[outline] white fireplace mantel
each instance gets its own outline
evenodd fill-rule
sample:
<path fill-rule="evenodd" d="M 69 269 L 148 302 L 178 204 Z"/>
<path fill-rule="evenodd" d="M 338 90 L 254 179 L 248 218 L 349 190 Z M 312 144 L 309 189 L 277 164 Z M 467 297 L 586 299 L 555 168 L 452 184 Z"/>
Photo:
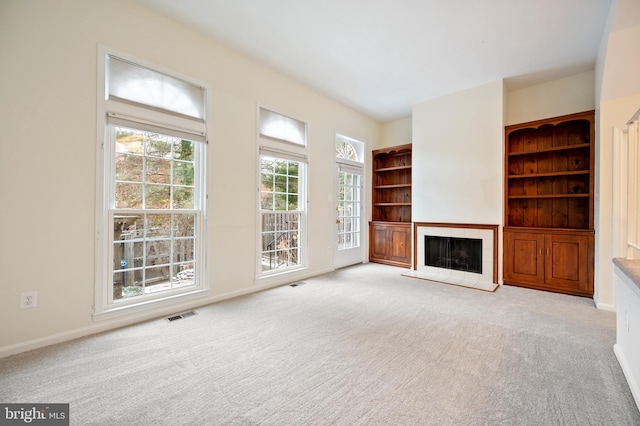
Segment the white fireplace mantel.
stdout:
<path fill-rule="evenodd" d="M 461 224 L 445 223 L 414 223 L 414 260 L 413 270 L 402 275 L 489 291 L 494 291 L 498 287 L 497 280 L 497 245 L 498 225 Z M 429 266 L 425 265 L 425 239 L 426 235 L 431 236 L 482 239 L 482 274 Z"/>

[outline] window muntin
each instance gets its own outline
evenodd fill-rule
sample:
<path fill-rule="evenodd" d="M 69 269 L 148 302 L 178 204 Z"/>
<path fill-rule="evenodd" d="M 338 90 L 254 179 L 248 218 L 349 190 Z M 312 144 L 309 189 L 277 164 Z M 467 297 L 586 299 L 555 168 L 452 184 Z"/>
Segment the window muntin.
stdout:
<path fill-rule="evenodd" d="M 196 248 L 196 237 L 195 232 L 196 214 L 140 214 L 130 215 L 114 213 L 113 220 L 113 301 L 180 288 L 195 286 Z"/>
<path fill-rule="evenodd" d="M 111 143 L 113 144 L 115 176 L 111 202 L 113 222 L 113 262 L 112 271 L 113 301 L 195 285 L 195 269 L 198 262 L 196 248 L 196 225 L 199 220 L 195 193 L 198 144 L 191 141 L 136 129 L 132 127 L 110 126 Z"/>
<path fill-rule="evenodd" d="M 301 163 L 280 158 L 265 156 L 261 156 L 261 211 L 280 211 L 299 210 L 299 193 L 300 173 Z"/>
<path fill-rule="evenodd" d="M 361 190 L 362 178 L 361 174 L 343 170 L 339 170 L 338 175 L 338 222 L 338 250 L 342 250 L 360 247 L 361 223 Z"/>
<path fill-rule="evenodd" d="M 263 155 L 260 157 L 261 173 L 260 197 L 261 235 L 261 271 L 265 272 L 284 269 L 301 265 L 301 243 L 302 221 L 304 213 L 301 208 L 301 188 L 304 164 L 296 161 Z"/>
<path fill-rule="evenodd" d="M 157 209 L 182 208 L 190 209 L 194 207 L 195 163 L 194 159 L 195 143 L 184 139 L 118 126 L 110 126 L 115 138 L 114 142 L 115 162 L 115 181 L 114 208 L 153 208 Z"/>
<path fill-rule="evenodd" d="M 352 144 L 345 141 L 339 141 L 336 145 L 336 157 L 338 158 L 345 159 L 353 161 L 359 161 L 357 153 Z"/>

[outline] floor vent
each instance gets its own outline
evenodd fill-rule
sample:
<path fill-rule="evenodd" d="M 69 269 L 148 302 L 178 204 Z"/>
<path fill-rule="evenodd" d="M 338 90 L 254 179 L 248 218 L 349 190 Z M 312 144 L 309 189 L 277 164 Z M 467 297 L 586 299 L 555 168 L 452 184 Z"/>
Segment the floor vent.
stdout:
<path fill-rule="evenodd" d="M 290 284 L 291 287 L 295 287 L 306 284 L 306 282 L 302 281 L 296 283 Z"/>
<path fill-rule="evenodd" d="M 171 316 L 165 319 L 170 322 L 184 318 L 185 318 L 196 315 L 197 313 L 194 311 L 191 311 L 187 312 Z"/>

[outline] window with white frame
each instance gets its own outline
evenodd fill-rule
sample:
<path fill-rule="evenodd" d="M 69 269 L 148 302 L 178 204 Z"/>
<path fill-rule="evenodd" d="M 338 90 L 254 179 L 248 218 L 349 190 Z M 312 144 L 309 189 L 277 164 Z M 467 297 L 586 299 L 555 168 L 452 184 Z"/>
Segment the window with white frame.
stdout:
<path fill-rule="evenodd" d="M 259 261 L 258 275 L 263 276 L 305 267 L 306 203 L 305 185 L 307 154 L 306 144 L 307 140 L 306 123 L 260 107 L 259 112 L 259 207 L 260 236 L 258 257 Z"/>
<path fill-rule="evenodd" d="M 343 137 L 338 136 L 336 140 L 336 158 L 338 162 L 352 163 L 350 162 L 362 163 L 363 161 L 361 157 L 358 153 L 359 145 L 364 145 L 361 143 L 356 144 L 355 141 L 348 140 Z"/>
<path fill-rule="evenodd" d="M 103 48 L 100 53 L 101 84 L 98 111 L 98 123 L 104 130 L 104 137 L 99 142 L 99 180 L 101 189 L 98 202 L 97 217 L 101 225 L 98 251 L 99 261 L 96 284 L 96 314 L 110 311 L 201 290 L 204 286 L 204 234 L 206 126 L 205 117 L 205 102 L 206 92 L 204 87 L 110 52 Z"/>
<path fill-rule="evenodd" d="M 337 135 L 335 150 L 337 170 L 337 218 L 338 224 L 337 245 L 338 251 L 361 247 L 362 198 L 364 150 L 364 143 L 341 135 Z"/>

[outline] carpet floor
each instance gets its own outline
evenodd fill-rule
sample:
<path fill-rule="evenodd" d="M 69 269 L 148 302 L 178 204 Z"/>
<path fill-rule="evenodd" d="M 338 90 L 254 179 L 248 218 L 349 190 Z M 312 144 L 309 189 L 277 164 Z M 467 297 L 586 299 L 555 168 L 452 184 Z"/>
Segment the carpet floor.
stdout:
<path fill-rule="evenodd" d="M 365 263 L 303 281 L 296 286 L 284 286 L 198 308 L 197 315 L 171 322 L 160 319 L 0 359 L 0 401 L 22 403 L 70 403 L 70 420 L 73 425 L 640 425 L 640 415 L 612 349 L 615 342 L 615 314 L 597 310 L 590 299 L 504 286 L 492 293 L 400 276 L 404 269 Z"/>

